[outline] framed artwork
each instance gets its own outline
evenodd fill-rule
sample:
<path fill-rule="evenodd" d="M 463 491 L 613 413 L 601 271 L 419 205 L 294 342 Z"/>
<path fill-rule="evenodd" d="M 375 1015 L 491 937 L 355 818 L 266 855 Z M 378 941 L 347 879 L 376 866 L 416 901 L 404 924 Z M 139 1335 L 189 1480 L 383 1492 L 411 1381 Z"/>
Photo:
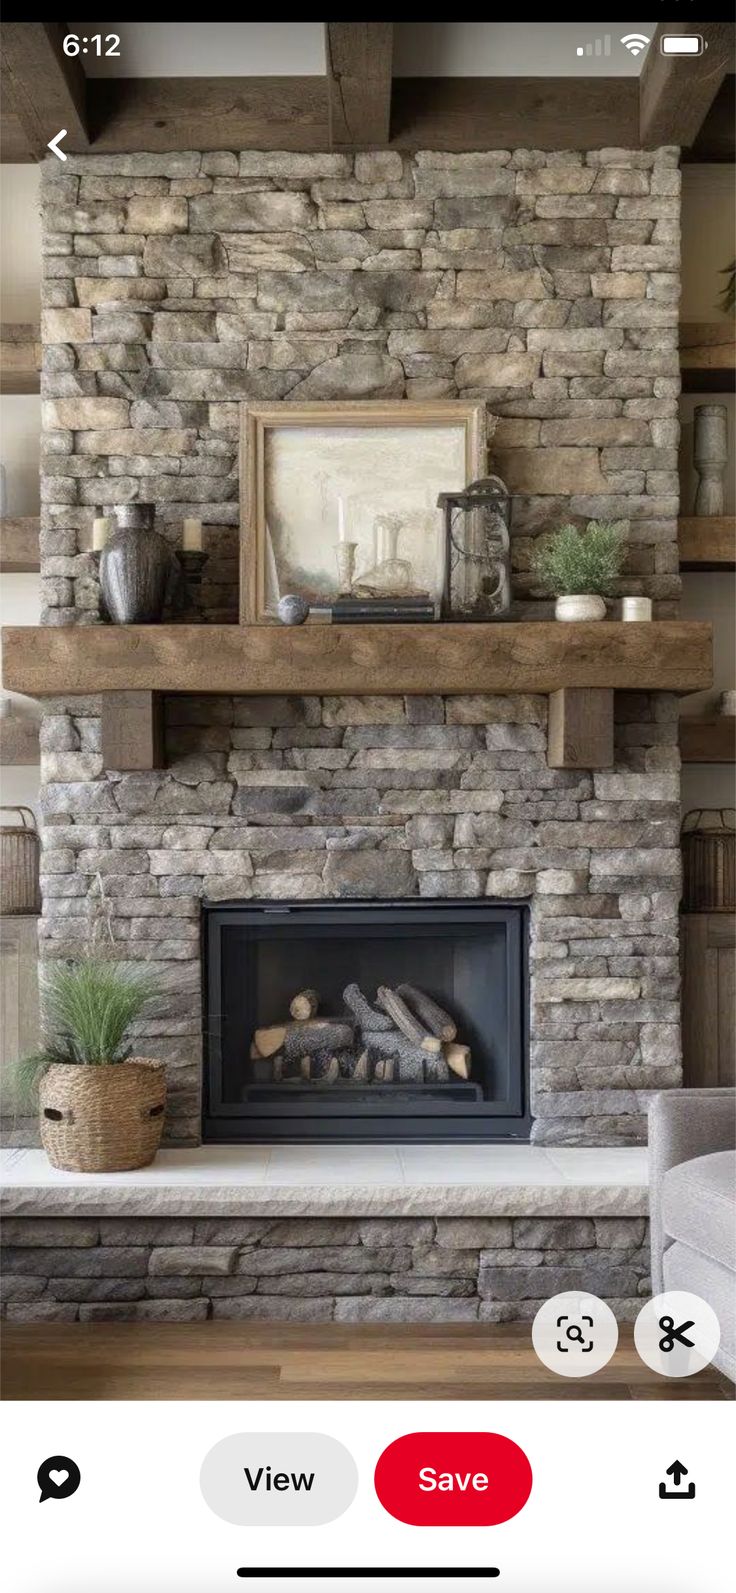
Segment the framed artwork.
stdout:
<path fill-rule="evenodd" d="M 443 586 L 445 555 L 442 511 L 436 506 L 439 493 L 460 489 L 486 473 L 486 448 L 490 424 L 483 401 L 376 401 L 242 405 L 240 470 L 241 488 L 241 623 L 273 623 L 280 596 L 298 593 L 315 608 L 328 607 L 341 597 L 411 597 L 439 605 Z"/>

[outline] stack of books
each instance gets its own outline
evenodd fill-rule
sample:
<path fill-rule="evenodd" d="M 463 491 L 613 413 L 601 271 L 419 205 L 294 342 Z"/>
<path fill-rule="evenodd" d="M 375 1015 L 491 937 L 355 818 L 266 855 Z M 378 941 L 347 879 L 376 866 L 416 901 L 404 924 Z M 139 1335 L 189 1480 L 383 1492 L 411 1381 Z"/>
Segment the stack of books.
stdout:
<path fill-rule="evenodd" d="M 400 597 L 360 598 L 340 597 L 331 606 L 331 619 L 333 624 L 352 623 L 426 623 L 435 621 L 438 617 L 437 605 L 426 595 L 404 598 Z"/>

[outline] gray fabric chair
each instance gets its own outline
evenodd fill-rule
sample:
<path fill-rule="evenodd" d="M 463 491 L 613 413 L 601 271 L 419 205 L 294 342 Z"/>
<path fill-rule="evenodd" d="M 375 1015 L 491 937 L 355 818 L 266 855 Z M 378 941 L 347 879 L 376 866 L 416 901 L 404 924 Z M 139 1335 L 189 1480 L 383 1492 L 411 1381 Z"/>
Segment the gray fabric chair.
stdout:
<path fill-rule="evenodd" d="M 719 1317 L 722 1339 L 714 1364 L 736 1383 L 736 1091 L 729 1089 L 669 1091 L 654 1096 L 649 1109 L 649 1149 L 652 1285 L 655 1294 L 668 1290 L 688 1290 L 707 1301 Z"/>

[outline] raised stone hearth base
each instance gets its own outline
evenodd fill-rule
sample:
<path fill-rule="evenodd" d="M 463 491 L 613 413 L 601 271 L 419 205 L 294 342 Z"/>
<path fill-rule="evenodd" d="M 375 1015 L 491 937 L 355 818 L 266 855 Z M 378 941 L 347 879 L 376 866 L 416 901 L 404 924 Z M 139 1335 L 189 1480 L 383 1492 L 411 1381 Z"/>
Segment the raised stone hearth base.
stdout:
<path fill-rule="evenodd" d="M 116 1219 L 11 1219 L 6 1223 L 3 1291 L 7 1318 L 14 1321 L 139 1320 L 194 1322 L 210 1318 L 306 1321 L 507 1322 L 531 1320 L 542 1299 L 566 1289 L 584 1289 L 608 1300 L 619 1318 L 632 1319 L 648 1289 L 649 1260 L 646 1218 L 424 1218 L 170 1219 L 127 1217 Z"/>
<path fill-rule="evenodd" d="M 37 1150 L 4 1153 L 3 1295 L 5 1315 L 14 1321 L 257 1319 L 267 1321 L 528 1321 L 542 1299 L 563 1289 L 582 1288 L 608 1300 L 622 1321 L 634 1317 L 649 1286 L 646 1153 L 641 1149 L 545 1149 L 527 1146 L 416 1146 L 227 1148 L 161 1152 L 152 1167 L 130 1174 L 75 1175 L 54 1171 Z"/>

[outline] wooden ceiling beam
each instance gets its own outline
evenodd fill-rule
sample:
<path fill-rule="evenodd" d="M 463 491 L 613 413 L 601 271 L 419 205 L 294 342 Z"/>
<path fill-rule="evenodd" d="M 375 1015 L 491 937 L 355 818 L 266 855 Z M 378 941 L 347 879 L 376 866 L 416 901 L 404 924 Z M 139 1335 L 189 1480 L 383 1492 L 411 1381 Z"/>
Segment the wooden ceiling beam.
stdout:
<path fill-rule="evenodd" d="M 66 30 L 62 23 L 4 22 L 0 28 L 0 55 L 4 83 L 9 86 L 12 112 L 19 123 L 31 157 L 37 161 L 44 157 L 49 140 L 64 127 L 67 131 L 64 149 L 77 152 L 87 150 L 90 142 L 86 114 L 86 78 L 79 59 L 65 56 L 62 45 Z"/>
<path fill-rule="evenodd" d="M 639 138 L 642 147 L 649 148 L 664 145 L 678 145 L 688 148 L 694 143 L 728 73 L 733 70 L 736 44 L 734 24 L 722 22 L 675 23 L 658 25 L 639 80 L 640 115 Z M 671 57 L 661 54 L 660 41 L 663 35 L 670 32 L 680 34 L 701 34 L 707 46 L 700 56 Z"/>
<path fill-rule="evenodd" d="M 638 146 L 638 95 L 636 79 L 627 78 L 500 78 L 395 78 L 393 83 L 391 148 L 460 151 L 525 148 L 548 150 Z"/>
<path fill-rule="evenodd" d="M 328 148 L 327 107 L 324 78 L 318 76 L 263 78 L 115 78 L 90 80 L 88 87 L 89 114 L 94 153 L 118 153 L 232 149 L 320 151 Z"/>
<path fill-rule="evenodd" d="M 328 109 L 323 77 L 227 78 L 90 79 L 88 85 L 89 122 L 94 153 L 161 152 L 183 150 L 243 149 L 321 151 L 329 148 Z M 569 79 L 422 79 L 394 79 L 390 137 L 372 146 L 405 150 L 433 148 L 451 151 L 527 147 L 533 126 L 535 148 L 560 149 L 638 146 L 638 92 L 636 79 L 580 79 L 572 96 Z"/>
<path fill-rule="evenodd" d="M 329 136 L 330 147 L 337 149 L 385 146 L 389 143 L 391 108 L 393 42 L 393 24 L 389 22 L 326 22 L 325 39 Z"/>

